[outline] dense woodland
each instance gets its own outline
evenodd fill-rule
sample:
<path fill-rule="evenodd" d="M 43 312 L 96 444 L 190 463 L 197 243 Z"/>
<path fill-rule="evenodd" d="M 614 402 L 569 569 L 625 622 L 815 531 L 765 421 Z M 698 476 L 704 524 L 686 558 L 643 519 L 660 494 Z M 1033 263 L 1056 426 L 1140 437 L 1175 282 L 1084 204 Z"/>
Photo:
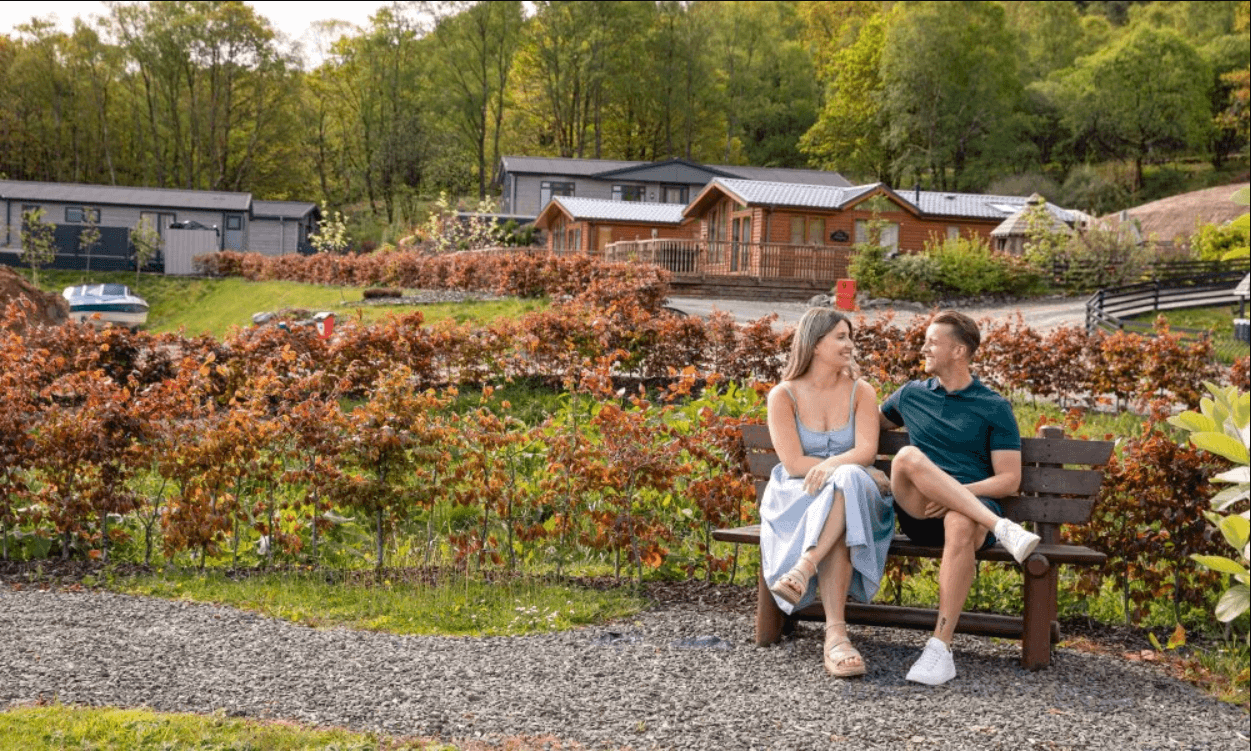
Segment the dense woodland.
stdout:
<path fill-rule="evenodd" d="M 249 6 L 238 2 L 108 3 L 110 14 L 96 23 L 77 18 L 69 34 L 36 17 L 0 41 L 0 176 L 13 179 L 249 191 L 257 198 L 325 201 L 333 206 L 372 205 L 380 223 L 412 222 L 417 201 L 445 190 L 455 195 L 489 195 L 492 172 L 500 154 L 647 160 L 681 157 L 703 162 L 835 169 L 856 181 L 883 181 L 893 186 L 1012 193 L 1040 190 L 1060 203 L 1102 212 L 1185 186 L 1187 165 L 1222 168 L 1245 158 L 1248 141 L 1248 1 L 1233 2 L 403 2 L 381 9 L 366 28 L 324 22 L 318 29 L 328 53 L 314 69 L 304 70 L 302 51 Z"/>

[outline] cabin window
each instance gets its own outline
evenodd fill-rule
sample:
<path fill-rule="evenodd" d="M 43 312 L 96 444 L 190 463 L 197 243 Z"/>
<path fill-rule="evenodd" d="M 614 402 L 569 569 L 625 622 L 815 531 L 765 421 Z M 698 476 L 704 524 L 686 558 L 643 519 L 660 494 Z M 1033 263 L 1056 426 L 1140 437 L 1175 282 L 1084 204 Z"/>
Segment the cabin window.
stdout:
<path fill-rule="evenodd" d="M 140 221 L 146 219 L 151 227 L 155 229 L 160 237 L 164 238 L 166 229 L 177 220 L 175 213 L 155 212 L 140 212 Z"/>
<path fill-rule="evenodd" d="M 816 217 L 791 217 L 791 233 L 790 245 L 824 245 L 825 219 Z"/>
<path fill-rule="evenodd" d="M 898 251 L 899 243 L 899 224 L 894 222 L 886 222 L 878 221 L 877 223 L 880 234 L 878 241 L 879 246 Z M 871 242 L 870 220 L 856 219 L 855 224 L 855 240 L 857 244 L 867 243 Z"/>
<path fill-rule="evenodd" d="M 644 186 L 634 185 L 613 185 L 612 201 L 644 202 L 645 198 L 645 190 Z"/>
<path fill-rule="evenodd" d="M 959 226 L 953 225 L 948 225 L 946 228 L 946 236 L 948 240 L 955 240 L 959 238 L 960 234 L 960 230 Z"/>
<path fill-rule="evenodd" d="M 95 208 L 72 206 L 65 207 L 65 219 L 66 223 L 88 223 L 99 224 L 100 220 L 100 210 Z"/>
<path fill-rule="evenodd" d="M 575 184 L 571 182 L 547 181 L 541 181 L 540 204 L 540 209 L 546 206 L 554 196 L 565 196 L 572 197 L 575 193 Z"/>
<path fill-rule="evenodd" d="M 661 188 L 661 203 L 673 203 L 684 204 L 688 203 L 688 186 L 664 185 Z"/>

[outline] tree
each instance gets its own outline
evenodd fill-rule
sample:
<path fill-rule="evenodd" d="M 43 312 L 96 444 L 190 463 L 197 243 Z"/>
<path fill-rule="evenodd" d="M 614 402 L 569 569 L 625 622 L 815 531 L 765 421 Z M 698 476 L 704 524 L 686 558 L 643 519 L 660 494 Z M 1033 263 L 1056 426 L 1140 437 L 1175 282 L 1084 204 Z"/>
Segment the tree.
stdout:
<path fill-rule="evenodd" d="M 887 17 L 875 3 L 859 3 L 856 12 L 834 20 L 833 29 L 829 22 L 818 24 L 818 19 L 809 15 L 809 34 L 829 41 L 828 46 L 842 45 L 825 53 L 825 62 L 818 75 L 825 84 L 824 103 L 815 123 L 800 139 L 800 149 L 822 167 L 868 176 L 891 185 L 897 185 L 896 154 L 885 139 L 888 126 L 881 104 L 884 92 L 880 63 L 886 34 Z M 813 13 L 839 7 L 828 3 L 814 4 Z"/>
<path fill-rule="evenodd" d="M 888 27 L 880 65 L 885 92 L 881 103 L 889 126 L 885 142 L 898 153 L 897 166 L 918 176 L 928 171 L 934 184 L 941 189 L 966 187 L 965 172 L 977 159 L 993 164 L 1015 151 L 1014 115 L 1019 109 L 1022 90 L 1017 73 L 1017 61 L 1001 5 L 976 2 L 926 2 L 899 6 L 899 14 Z"/>
<path fill-rule="evenodd" d="M 148 218 L 144 216 L 130 232 L 130 243 L 133 249 L 136 266 L 136 283 L 138 283 L 140 272 L 156 254 L 161 246 L 161 236 Z"/>
<path fill-rule="evenodd" d="M 80 251 L 86 254 L 86 258 L 85 269 L 86 273 L 90 273 L 90 269 L 91 253 L 99 244 L 101 237 L 101 233 L 97 225 L 94 214 L 90 214 L 86 220 L 86 225 L 80 231 L 78 239 L 78 246 Z"/>
<path fill-rule="evenodd" d="M 43 220 L 45 212 L 42 208 L 23 211 L 21 232 L 22 252 L 20 256 L 21 261 L 30 266 L 32 274 L 32 282 L 36 287 L 39 283 L 38 276 L 39 268 L 53 262 L 56 256 L 55 231 L 54 225 Z"/>
<path fill-rule="evenodd" d="M 463 142 L 472 150 L 476 158 L 479 200 L 486 198 L 487 170 L 494 167 L 500 156 L 500 132 L 505 110 L 505 96 L 523 21 L 521 2 L 510 0 L 504 2 L 452 2 L 441 4 L 448 14 L 437 20 L 434 35 L 444 55 L 439 69 L 446 113 Z M 493 136 L 488 162 L 487 142 L 489 134 Z"/>
<path fill-rule="evenodd" d="M 1209 120 L 1206 90 L 1210 76 L 1207 66 L 1195 49 L 1175 32 L 1140 25 L 1107 48 L 1077 61 L 1076 66 L 1060 78 L 1059 90 L 1064 122 L 1079 141 L 1087 143 L 1102 157 L 1134 159 L 1136 188 L 1141 186 L 1143 165 L 1148 158 L 1177 152 L 1203 143 Z"/>

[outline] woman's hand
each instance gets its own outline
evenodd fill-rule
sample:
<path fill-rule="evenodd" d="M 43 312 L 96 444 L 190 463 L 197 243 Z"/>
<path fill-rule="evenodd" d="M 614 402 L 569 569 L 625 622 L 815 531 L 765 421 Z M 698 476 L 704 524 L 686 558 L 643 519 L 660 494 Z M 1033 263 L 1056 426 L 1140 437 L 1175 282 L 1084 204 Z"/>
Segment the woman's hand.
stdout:
<path fill-rule="evenodd" d="M 832 476 L 835 467 L 830 466 L 825 462 L 821 462 L 811 468 L 806 474 L 804 480 L 804 489 L 807 494 L 812 495 L 816 495 Z"/>

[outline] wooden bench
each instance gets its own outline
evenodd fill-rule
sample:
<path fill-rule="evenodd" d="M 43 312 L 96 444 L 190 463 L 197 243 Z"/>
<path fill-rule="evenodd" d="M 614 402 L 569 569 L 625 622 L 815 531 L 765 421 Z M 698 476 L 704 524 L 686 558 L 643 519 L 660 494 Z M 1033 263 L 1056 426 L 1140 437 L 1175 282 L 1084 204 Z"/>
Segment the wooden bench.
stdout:
<path fill-rule="evenodd" d="M 1050 665 L 1052 644 L 1061 638 L 1057 618 L 1058 566 L 1062 564 L 1091 565 L 1103 562 L 1106 554 L 1081 546 L 1060 543 L 1060 524 L 1088 524 L 1104 476 L 1099 468 L 1108 463 L 1114 445 L 1110 442 L 1064 438 L 1063 429 L 1050 426 L 1040 429 L 1039 437 L 1022 439 L 1023 472 L 1019 495 L 1001 500 L 1004 515 L 1017 522 L 1029 522 L 1043 540 L 1023 565 L 1024 614 L 1019 616 L 962 612 L 957 627 L 958 632 L 1021 639 L 1023 667 L 1033 671 Z M 758 585 L 756 621 L 756 644 L 763 646 L 778 642 L 784 633 L 792 631 L 797 620 L 825 620 L 820 601 L 788 617 L 777 605 L 760 574 Z M 930 630 L 936 625 L 937 611 L 881 604 L 847 603 L 847 622 Z M 743 437 L 759 500 L 772 469 L 777 462 L 766 425 L 752 425 L 743 427 Z M 889 474 L 890 457 L 909 442 L 905 431 L 882 431 L 877 466 Z M 897 533 L 890 548 L 890 556 L 941 558 L 942 548 L 919 546 Z M 714 531 L 714 540 L 759 545 L 760 525 Z M 978 552 L 977 560 L 1016 562 L 1000 544 Z"/>

